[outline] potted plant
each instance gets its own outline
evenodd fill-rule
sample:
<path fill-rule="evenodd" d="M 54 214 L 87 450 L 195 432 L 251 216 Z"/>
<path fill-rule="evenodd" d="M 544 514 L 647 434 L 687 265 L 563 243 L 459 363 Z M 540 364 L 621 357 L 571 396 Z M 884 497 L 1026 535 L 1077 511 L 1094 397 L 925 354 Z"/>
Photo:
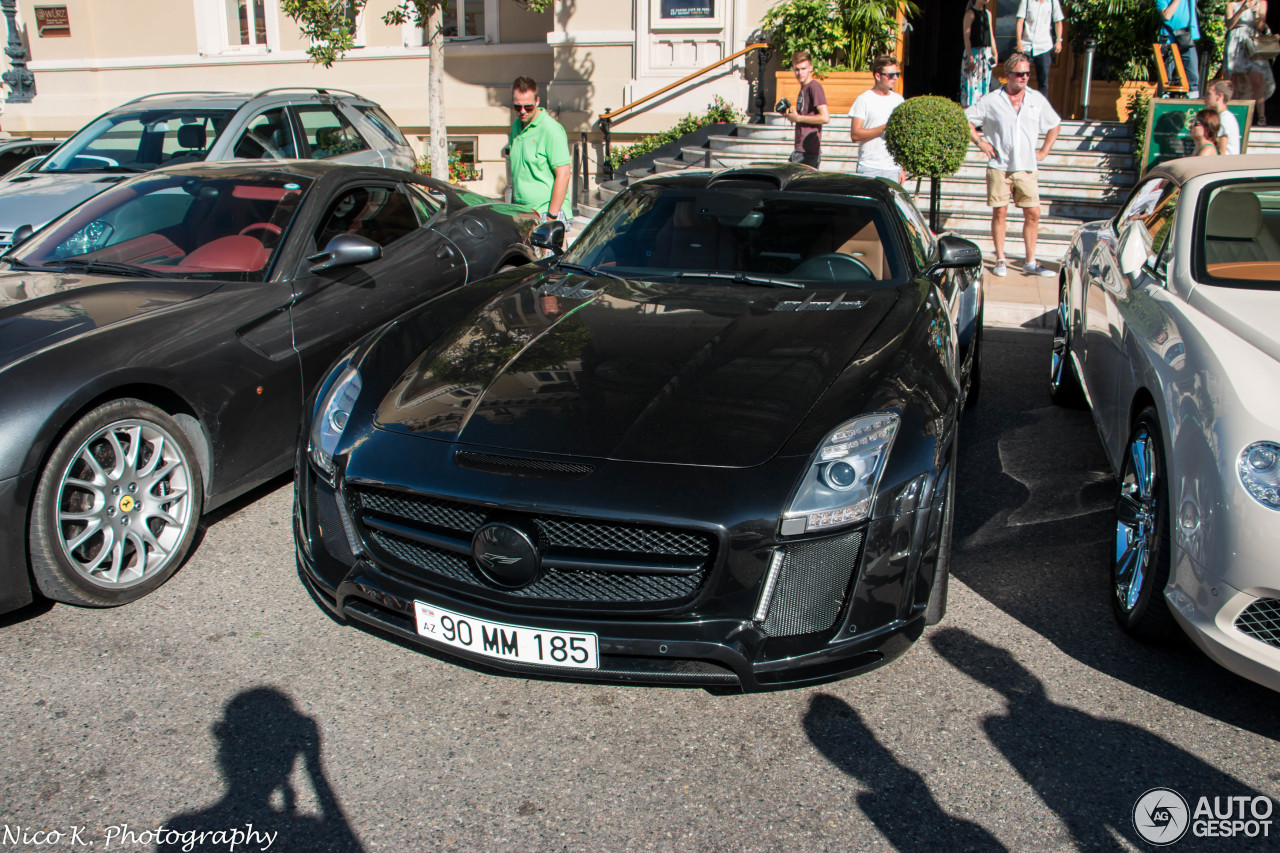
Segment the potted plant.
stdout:
<path fill-rule="evenodd" d="M 901 33 L 897 15 L 915 15 L 920 10 L 913 0 L 783 0 L 767 10 L 761 25 L 768 35 L 770 44 L 784 68 L 776 73 L 776 97 L 794 98 L 799 86 L 789 68 L 790 58 L 797 49 L 810 53 L 817 76 L 821 79 L 832 114 L 847 111 L 856 97 L 874 84 L 869 65 L 877 55 L 893 52 Z"/>
<path fill-rule="evenodd" d="M 927 176 L 931 177 L 930 228 L 935 232 L 940 231 L 939 215 L 940 179 L 959 170 L 971 141 L 968 121 L 964 110 L 955 101 L 937 96 L 922 96 L 909 99 L 892 112 L 884 136 L 887 148 L 899 166 L 912 176 Z"/>

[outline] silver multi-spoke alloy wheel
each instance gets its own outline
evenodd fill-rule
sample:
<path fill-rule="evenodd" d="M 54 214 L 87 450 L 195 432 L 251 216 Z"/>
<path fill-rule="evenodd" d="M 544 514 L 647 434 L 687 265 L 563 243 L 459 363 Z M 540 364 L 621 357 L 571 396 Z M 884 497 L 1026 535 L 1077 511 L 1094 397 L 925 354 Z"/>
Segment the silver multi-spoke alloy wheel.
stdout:
<path fill-rule="evenodd" d="M 137 420 L 120 421 L 101 430 L 82 445 L 63 476 L 58 502 L 59 541 L 65 556 L 84 577 L 98 584 L 125 586 L 135 584 L 160 571 L 171 560 L 192 518 L 190 465 L 172 436 L 154 424 Z"/>
<path fill-rule="evenodd" d="M 43 593 L 59 601 L 98 606 L 126 603 L 150 592 L 176 570 L 190 548 L 200 516 L 202 477 L 188 438 L 175 421 L 159 409 L 137 400 L 120 400 L 100 406 L 78 421 L 60 442 L 43 471 L 37 492 L 31 530 L 32 569 Z"/>
<path fill-rule="evenodd" d="M 1156 412 L 1147 407 L 1136 419 L 1122 458 L 1116 505 L 1116 523 L 1111 575 L 1111 596 L 1113 614 L 1123 629 L 1136 636 L 1147 639 L 1165 639 L 1176 631 L 1164 594 L 1169 581 L 1170 563 L 1167 486 L 1162 439 Z"/>
<path fill-rule="evenodd" d="M 1052 343 L 1049 386 L 1051 399 L 1055 404 L 1067 406 L 1078 405 L 1082 396 L 1078 379 L 1071 361 L 1071 339 L 1069 289 L 1065 282 L 1060 288 Z"/>

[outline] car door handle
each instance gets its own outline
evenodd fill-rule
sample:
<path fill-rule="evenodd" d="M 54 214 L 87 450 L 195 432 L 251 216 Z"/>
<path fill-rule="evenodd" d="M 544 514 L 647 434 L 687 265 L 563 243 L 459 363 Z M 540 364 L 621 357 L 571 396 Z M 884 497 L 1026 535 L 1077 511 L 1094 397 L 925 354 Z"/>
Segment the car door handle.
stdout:
<path fill-rule="evenodd" d="M 445 260 L 446 259 L 451 259 L 455 257 L 455 253 L 452 247 L 448 245 L 444 245 L 438 249 L 436 255 L 437 259 Z"/>

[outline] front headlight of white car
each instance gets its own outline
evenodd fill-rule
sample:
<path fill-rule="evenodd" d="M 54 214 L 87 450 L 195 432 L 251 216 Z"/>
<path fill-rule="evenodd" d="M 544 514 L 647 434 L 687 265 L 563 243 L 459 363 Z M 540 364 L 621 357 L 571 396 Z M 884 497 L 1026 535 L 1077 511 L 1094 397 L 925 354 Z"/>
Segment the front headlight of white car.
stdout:
<path fill-rule="evenodd" d="M 309 454 L 312 462 L 331 478 L 335 472 L 333 455 L 361 389 L 361 377 L 357 368 L 348 365 L 325 394 L 316 409 L 309 436 Z"/>
<path fill-rule="evenodd" d="M 1237 467 L 1240 479 L 1245 488 L 1258 502 L 1271 509 L 1280 509 L 1280 445 L 1270 442 L 1258 442 L 1244 448 L 1239 457 Z"/>
<path fill-rule="evenodd" d="M 847 421 L 826 437 L 814 455 L 796 494 L 783 516 L 781 534 L 788 535 L 831 530 L 859 523 L 870 516 L 879 482 L 899 426 L 899 416 L 892 413 L 878 413 Z"/>

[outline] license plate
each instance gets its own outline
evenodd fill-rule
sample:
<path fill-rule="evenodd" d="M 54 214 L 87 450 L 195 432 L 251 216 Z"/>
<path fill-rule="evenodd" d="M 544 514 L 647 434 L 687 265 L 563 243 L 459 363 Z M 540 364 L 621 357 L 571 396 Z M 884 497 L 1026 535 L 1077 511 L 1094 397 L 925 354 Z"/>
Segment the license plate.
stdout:
<path fill-rule="evenodd" d="M 593 633 L 573 633 L 525 627 L 493 622 L 457 613 L 420 601 L 415 601 L 416 628 L 420 636 L 439 643 L 496 659 L 538 665 L 591 669 L 598 669 L 598 636 Z"/>

